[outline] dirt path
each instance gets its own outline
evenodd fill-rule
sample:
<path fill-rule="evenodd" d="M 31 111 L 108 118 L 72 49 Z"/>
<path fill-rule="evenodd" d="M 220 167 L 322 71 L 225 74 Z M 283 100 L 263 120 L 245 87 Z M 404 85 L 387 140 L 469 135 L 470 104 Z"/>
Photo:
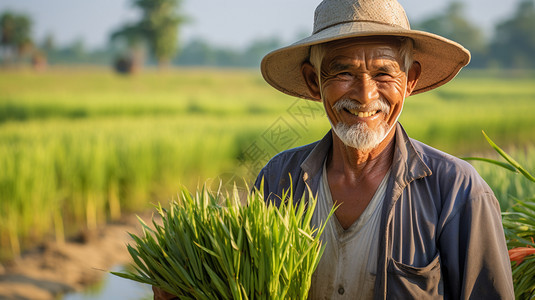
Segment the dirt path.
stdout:
<path fill-rule="evenodd" d="M 130 263 L 130 257 L 125 245 L 131 241 L 128 232 L 139 233 L 141 228 L 135 216 L 130 216 L 125 218 L 120 222 L 109 224 L 93 232 L 81 234 L 78 238 L 67 242 L 61 246 L 55 243 L 49 243 L 26 253 L 20 258 L 4 266 L 0 265 L 0 299 L 27 299 L 38 300 L 57 299 L 57 295 L 80 290 L 98 281 L 106 274 L 104 270 L 110 270 L 114 265 Z M 143 220 L 150 220 L 150 214 L 142 215 Z"/>

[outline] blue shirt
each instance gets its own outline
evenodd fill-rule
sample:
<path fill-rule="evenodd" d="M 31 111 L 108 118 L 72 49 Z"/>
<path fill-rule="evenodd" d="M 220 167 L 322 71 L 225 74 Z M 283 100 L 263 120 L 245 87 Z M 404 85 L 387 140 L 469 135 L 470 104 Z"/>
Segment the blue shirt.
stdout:
<path fill-rule="evenodd" d="M 396 126 L 394 157 L 381 215 L 379 249 L 374 299 L 514 299 L 514 294 L 510 264 L 502 225 L 499 204 L 490 188 L 469 163 L 435 149 L 408 137 L 399 122 Z M 317 195 L 323 162 L 332 147 L 332 135 L 330 131 L 323 139 L 314 143 L 282 152 L 271 159 L 258 176 L 255 186 L 260 189 L 262 183 L 266 201 L 280 202 L 284 191 L 293 190 L 292 201 L 306 201 L 310 194 Z"/>

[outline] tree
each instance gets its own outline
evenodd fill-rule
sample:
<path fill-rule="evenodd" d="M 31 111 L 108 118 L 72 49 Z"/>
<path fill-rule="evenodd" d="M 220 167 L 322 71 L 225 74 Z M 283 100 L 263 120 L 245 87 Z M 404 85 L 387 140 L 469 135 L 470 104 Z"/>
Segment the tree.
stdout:
<path fill-rule="evenodd" d="M 496 26 L 495 35 L 490 47 L 493 55 L 498 62 L 503 66 L 509 68 L 534 68 L 535 66 L 535 35 L 535 6 L 533 0 L 525 0 L 520 2 L 515 13 L 511 18 L 500 23 Z"/>
<path fill-rule="evenodd" d="M 252 42 L 248 48 L 245 51 L 242 57 L 242 66 L 252 67 L 250 66 L 256 67 L 260 66 L 260 62 L 265 55 L 271 51 L 276 49 L 282 46 L 281 40 L 277 37 L 269 37 L 271 38 L 258 39 Z"/>
<path fill-rule="evenodd" d="M 476 26 L 470 23 L 464 15 L 464 4 L 460 2 L 454 1 L 447 8 L 443 13 L 424 20 L 421 22 L 416 24 L 415 28 L 418 29 L 434 33 L 455 41 L 459 43 L 471 51 L 472 57 L 471 66 L 482 67 L 485 65 L 487 53 L 486 42 L 481 30 Z"/>
<path fill-rule="evenodd" d="M 217 49 L 215 49 L 205 41 L 199 38 L 194 38 L 181 49 L 180 54 L 175 58 L 174 62 L 181 65 L 192 66 L 199 66 L 216 65 L 217 63 L 216 58 L 216 54 Z"/>
<path fill-rule="evenodd" d="M 20 15 L 10 12 L 4 12 L 0 17 L 0 44 L 4 50 L 4 55 L 6 55 L 9 61 L 13 55 L 19 58 L 30 51 L 33 44 L 30 36 L 32 23 L 29 17 L 25 15 Z"/>
<path fill-rule="evenodd" d="M 124 38 L 130 46 L 138 45 L 141 40 L 145 41 L 151 52 L 157 60 L 159 66 L 164 66 L 169 64 L 172 58 L 176 55 L 178 44 L 178 28 L 186 19 L 177 13 L 181 0 L 134 0 L 132 4 L 142 10 L 142 19 L 137 23 L 127 25 L 112 34 L 112 40 L 120 38 Z"/>
<path fill-rule="evenodd" d="M 41 46 L 42 50 L 47 54 L 54 52 L 56 49 L 56 45 L 54 36 L 50 33 L 48 33 L 43 40 Z"/>
<path fill-rule="evenodd" d="M 282 43 L 278 37 L 258 38 L 243 50 L 237 49 L 220 47 L 213 45 L 199 38 L 194 39 L 185 45 L 173 62 L 180 65 L 195 66 L 209 66 L 232 67 L 258 67 L 263 56 L 269 52 L 282 46 Z"/>

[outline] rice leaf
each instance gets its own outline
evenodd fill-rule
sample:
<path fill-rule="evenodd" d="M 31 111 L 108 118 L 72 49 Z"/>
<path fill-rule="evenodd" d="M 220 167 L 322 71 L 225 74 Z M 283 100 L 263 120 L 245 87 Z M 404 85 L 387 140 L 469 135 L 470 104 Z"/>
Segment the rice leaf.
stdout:
<path fill-rule="evenodd" d="M 533 182 L 535 182 L 535 177 L 534 177 L 526 170 L 515 160 L 499 147 L 486 135 L 484 131 L 482 132 L 487 141 L 491 146 L 493 148 L 506 160 L 515 168 L 521 173 L 528 179 Z"/>
<path fill-rule="evenodd" d="M 497 160 L 487 158 L 473 157 L 463 157 L 462 159 L 464 160 L 481 161 L 499 166 L 510 171 L 517 173 L 519 173 L 519 171 L 512 165 L 508 163 L 499 161 Z"/>

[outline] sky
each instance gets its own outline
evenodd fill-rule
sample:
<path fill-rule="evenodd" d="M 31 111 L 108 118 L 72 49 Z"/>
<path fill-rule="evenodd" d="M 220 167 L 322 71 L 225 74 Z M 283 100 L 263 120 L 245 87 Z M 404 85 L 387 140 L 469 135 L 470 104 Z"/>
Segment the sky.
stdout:
<path fill-rule="evenodd" d="M 314 10 L 321 0 L 183 0 L 182 5 L 183 11 L 191 20 L 180 29 L 180 39 L 185 42 L 195 38 L 201 38 L 215 45 L 236 48 L 244 47 L 256 39 L 278 36 L 286 43 L 294 42 L 305 33 L 311 33 Z M 33 38 L 39 44 L 48 33 L 53 35 L 56 45 L 63 46 L 70 44 L 82 38 L 86 47 L 90 49 L 102 47 L 107 43 L 110 33 L 125 23 L 135 21 L 140 13 L 131 4 L 132 0 L 0 0 L 0 12 L 8 10 L 29 15 L 33 21 Z M 515 10 L 519 0 L 462 0 L 465 6 L 465 12 L 468 19 L 479 26 L 488 36 L 492 32 L 494 24 L 510 16 Z M 418 21 L 437 14 L 447 6 L 452 0 L 398 0 L 404 7 L 411 22 Z"/>

